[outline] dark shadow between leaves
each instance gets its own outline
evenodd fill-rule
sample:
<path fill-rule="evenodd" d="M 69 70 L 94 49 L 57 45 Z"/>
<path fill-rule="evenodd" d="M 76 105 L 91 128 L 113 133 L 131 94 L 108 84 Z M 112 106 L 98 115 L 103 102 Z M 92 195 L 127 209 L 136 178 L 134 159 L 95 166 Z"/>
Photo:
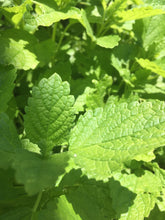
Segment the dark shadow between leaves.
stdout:
<path fill-rule="evenodd" d="M 133 193 L 126 188 L 121 186 L 120 183 L 112 178 L 106 183 L 102 181 L 97 181 L 93 179 L 88 179 L 87 176 L 83 176 L 80 169 L 76 170 L 72 169 L 69 173 L 65 175 L 61 182 L 59 187 L 63 193 L 60 197 L 56 197 L 56 198 L 48 202 L 45 210 L 41 211 L 40 216 L 45 215 L 48 211 L 53 213 L 51 220 L 52 219 L 62 219 L 65 217 L 64 214 L 65 212 L 67 216 L 72 216 L 72 218 L 83 219 L 88 220 L 95 219 L 99 220 L 114 219 L 119 219 L 122 214 L 127 213 L 128 210 L 133 204 L 136 194 Z"/>

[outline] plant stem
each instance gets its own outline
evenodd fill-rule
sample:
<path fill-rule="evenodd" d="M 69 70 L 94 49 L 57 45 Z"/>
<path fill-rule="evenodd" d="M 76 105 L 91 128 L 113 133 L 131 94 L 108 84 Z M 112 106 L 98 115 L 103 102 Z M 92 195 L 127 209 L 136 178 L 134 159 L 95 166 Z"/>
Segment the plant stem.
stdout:
<path fill-rule="evenodd" d="M 56 33 L 57 25 L 57 21 L 53 26 L 52 39 L 53 42 L 55 42 L 56 38 Z"/>
<path fill-rule="evenodd" d="M 43 191 L 39 192 L 37 198 L 33 207 L 32 212 L 31 220 L 33 220 L 34 216 L 34 215 L 36 212 L 42 197 L 42 192 Z"/>
<path fill-rule="evenodd" d="M 69 23 L 64 30 L 59 40 L 56 50 L 56 53 L 58 51 L 64 38 L 65 34 L 69 28 L 72 24 L 73 23 Z"/>

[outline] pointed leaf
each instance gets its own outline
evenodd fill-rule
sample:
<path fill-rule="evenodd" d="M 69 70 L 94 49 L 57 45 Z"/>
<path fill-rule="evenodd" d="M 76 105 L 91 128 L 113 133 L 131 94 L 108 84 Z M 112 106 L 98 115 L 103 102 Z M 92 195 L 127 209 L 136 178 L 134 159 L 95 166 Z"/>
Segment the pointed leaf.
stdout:
<path fill-rule="evenodd" d="M 28 137 L 32 142 L 36 144 L 41 148 L 43 153 L 49 153 L 55 145 L 61 144 L 67 140 L 70 129 L 73 125 L 74 118 L 74 112 L 72 107 L 74 102 L 74 97 L 68 94 L 70 93 L 69 84 L 66 82 L 62 82 L 61 78 L 57 74 L 53 74 L 49 79 L 42 79 L 37 87 L 34 87 L 32 91 L 32 98 L 29 98 L 28 105 L 25 110 L 26 111 L 25 120 L 25 130 Z"/>

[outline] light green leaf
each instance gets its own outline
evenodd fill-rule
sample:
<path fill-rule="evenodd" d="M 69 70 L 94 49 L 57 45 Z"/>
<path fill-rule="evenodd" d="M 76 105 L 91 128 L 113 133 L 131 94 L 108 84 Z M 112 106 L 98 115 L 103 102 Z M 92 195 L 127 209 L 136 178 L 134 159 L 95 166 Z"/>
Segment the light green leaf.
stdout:
<path fill-rule="evenodd" d="M 31 4 L 31 0 L 25 0 L 23 3 L 18 6 L 8 7 L 3 8 L 2 14 L 3 13 L 5 16 L 7 13 L 7 17 L 11 17 L 11 20 L 13 24 L 15 24 L 16 27 L 21 21 L 23 17 L 25 12 L 26 12 L 27 8 L 27 4 Z"/>
<path fill-rule="evenodd" d="M 147 17 L 163 14 L 165 13 L 163 10 L 159 9 L 154 9 L 150 6 L 145 7 L 135 8 L 134 8 L 130 10 L 122 11 L 118 11 L 117 15 L 121 18 L 120 22 L 123 22 L 131 20 L 141 19 Z"/>
<path fill-rule="evenodd" d="M 16 77 L 16 71 L 13 67 L 5 66 L 0 65 L 0 112 L 5 112 L 7 108 L 7 104 L 9 100 L 10 100 L 12 96 L 12 92 L 14 88 L 14 81 Z"/>
<path fill-rule="evenodd" d="M 42 79 L 37 87 L 34 87 L 32 91 L 32 98 L 29 98 L 28 103 L 28 107 L 24 110 L 26 111 L 25 120 L 25 130 L 28 138 L 34 143 L 38 145 L 41 149 L 42 153 L 46 154 L 50 154 L 50 152 L 54 146 L 59 145 L 66 141 L 67 141 L 70 130 L 73 125 L 74 118 L 74 111 L 72 107 L 74 102 L 74 96 L 69 95 L 70 91 L 69 84 L 66 82 L 62 82 L 61 78 L 57 74 L 53 74 L 49 79 Z"/>
<path fill-rule="evenodd" d="M 127 58 L 125 56 L 124 59 L 121 59 L 116 56 L 114 55 L 116 54 L 112 54 L 111 57 L 112 64 L 118 71 L 120 75 L 126 83 L 130 85 L 131 87 L 135 87 L 134 86 L 131 81 L 131 73 L 129 67 L 129 61 L 131 60 L 123 60 Z M 121 50 L 121 47 L 120 48 Z"/>
<path fill-rule="evenodd" d="M 142 38 L 143 42 L 143 45 L 145 49 L 147 49 L 155 43 L 154 47 L 156 47 L 156 55 L 157 57 L 162 50 L 164 54 L 164 48 L 165 42 L 164 38 L 165 34 L 165 25 L 164 21 L 165 19 L 165 15 L 158 15 L 160 16 L 149 17 L 151 18 L 146 18 L 143 20 L 143 24 L 138 24 L 140 25 L 136 27 L 136 24 L 135 27 L 135 33 L 139 31 L 140 30 L 140 26 L 143 27 L 142 33 L 141 33 L 139 37 Z M 151 51 L 153 54 L 153 49 Z"/>
<path fill-rule="evenodd" d="M 37 145 L 30 142 L 29 139 L 23 139 L 21 140 L 22 146 L 23 148 L 31 152 L 32 152 L 40 154 L 40 149 Z"/>
<path fill-rule="evenodd" d="M 141 59 L 136 59 L 136 60 L 142 67 L 151 71 L 155 73 L 164 77 L 165 77 L 165 70 L 164 70 L 155 63 L 147 59 L 139 58 Z"/>
<path fill-rule="evenodd" d="M 59 22 L 61 20 L 71 19 L 75 19 L 77 20 L 81 18 L 81 11 L 77 8 L 69 8 L 69 10 L 64 12 L 60 11 L 57 9 L 50 7 L 45 4 L 39 4 L 38 6 L 40 11 L 41 12 L 37 14 L 35 18 L 38 26 L 49 26 L 56 22 Z"/>
<path fill-rule="evenodd" d="M 28 70 L 29 69 L 33 69 L 37 66 L 38 62 L 36 58 L 36 56 L 33 51 L 33 45 L 35 45 L 37 41 L 35 37 L 31 35 L 24 31 L 15 29 L 10 29 L 3 32 L 1 33 L 0 40 L 1 41 L 0 48 L 0 63 L 3 64 L 11 64 L 15 66 L 15 68 L 20 69 Z"/>
<path fill-rule="evenodd" d="M 102 179 L 110 177 L 115 172 L 124 169 L 126 164 L 132 160 L 137 158 L 138 160 L 142 159 L 149 160 L 146 156 L 144 159 L 144 154 L 149 154 L 149 158 L 151 159 L 150 153 L 155 149 L 165 144 L 165 106 L 164 102 L 145 102 L 141 103 L 137 102 L 113 104 L 106 105 L 104 109 L 99 108 L 94 111 L 88 111 L 85 115 L 80 117 L 76 126 L 72 131 L 70 141 L 70 151 L 76 162 L 84 171 L 89 176 L 98 179 Z"/>
<path fill-rule="evenodd" d="M 0 116 L 0 158 L 1 158 L 0 162 L 0 166 L 1 168 L 5 168 L 9 167 L 14 158 L 14 153 L 18 152 L 21 148 L 21 144 L 19 140 L 18 135 L 15 128 L 13 124 L 9 119 L 7 115 L 3 113 L 1 113 Z"/>
<path fill-rule="evenodd" d="M 50 220 L 55 220 L 57 219 L 62 220 L 62 219 L 69 220 L 81 220 L 80 216 L 75 212 L 73 208 L 71 203 L 68 202 L 65 195 L 63 195 L 53 201 L 49 202 L 46 209 L 44 209 L 40 211 L 36 214 L 37 218 L 41 220 L 45 220 L 47 217 Z"/>
<path fill-rule="evenodd" d="M 163 185 L 159 177 L 158 177 L 154 174 L 146 170 L 141 170 L 141 174 L 139 171 L 138 175 L 134 174 L 124 174 L 118 173 L 114 175 L 114 179 L 120 181 L 120 184 L 124 187 L 125 187 L 131 191 L 138 194 L 141 193 L 151 193 L 157 195 L 159 195 L 161 190 L 162 190 Z"/>
<path fill-rule="evenodd" d="M 78 21 L 84 26 L 86 30 L 88 35 L 94 40 L 93 32 L 89 22 L 88 21 L 85 10 L 82 9 L 82 10 L 79 9 L 74 7 L 70 7 L 67 11 L 60 11 L 55 7 L 49 7 L 48 5 L 40 3 L 38 6 L 39 7 L 39 11 L 38 16 L 37 14 L 35 18 L 39 27 L 40 25 L 45 26 L 49 26 L 56 22 L 59 22 L 60 20 L 73 19 L 77 20 Z"/>
<path fill-rule="evenodd" d="M 111 49 L 118 45 L 121 38 L 117 35 L 107 35 L 109 36 L 105 36 L 97 38 L 96 43 L 98 45 L 105 48 L 111 48 Z"/>
<path fill-rule="evenodd" d="M 106 12 L 106 16 L 111 17 L 115 15 L 118 11 L 120 11 L 124 10 L 127 6 L 128 0 L 116 0 L 112 2 L 108 5 L 108 7 Z"/>
<path fill-rule="evenodd" d="M 79 20 L 80 22 L 84 27 L 85 28 L 88 35 L 89 36 L 90 36 L 92 40 L 95 40 L 95 38 L 93 34 L 93 31 L 87 18 L 85 10 L 81 10 L 81 18 Z"/>
<path fill-rule="evenodd" d="M 87 109 L 94 109 L 98 107 L 102 107 L 106 104 L 104 102 L 104 98 L 106 94 L 106 93 L 112 84 L 112 77 L 105 74 L 103 77 L 97 80 L 95 79 L 92 80 L 93 86 L 94 87 L 86 87 L 85 90 L 82 95 L 79 95 L 76 100 L 75 103 L 74 108 L 78 111 L 76 112 L 83 111 L 84 111 L 85 105 Z"/>
<path fill-rule="evenodd" d="M 138 194 L 134 201 L 134 204 L 131 206 L 129 208 L 127 212 L 121 215 L 122 216 L 118 219 L 121 220 L 134 220 L 132 219 L 140 220 L 144 220 L 144 218 L 149 216 L 150 212 L 154 207 L 156 198 L 155 197 L 154 195 L 145 193 L 147 194 Z"/>

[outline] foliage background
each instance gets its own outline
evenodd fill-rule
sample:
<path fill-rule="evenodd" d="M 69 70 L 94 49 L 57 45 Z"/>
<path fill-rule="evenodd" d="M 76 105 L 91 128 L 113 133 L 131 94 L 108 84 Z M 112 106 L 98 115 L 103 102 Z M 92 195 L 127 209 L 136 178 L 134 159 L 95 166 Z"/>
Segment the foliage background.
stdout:
<path fill-rule="evenodd" d="M 113 1 L 101 0 L 76 1 L 72 0 L 0 0 L 0 19 L 0 144 L 0 153 L 1 157 L 0 166 L 0 219 L 77 219 L 89 220 L 94 219 L 131 219 L 155 219 L 160 220 L 165 218 L 165 192 L 164 188 L 165 180 L 165 153 L 164 149 L 165 141 L 165 114 L 164 110 L 165 76 L 165 0 L 117 0 Z M 112 133 L 105 128 L 112 129 L 115 137 L 114 147 L 109 143 L 113 143 Z M 121 133 L 125 138 L 119 143 Z"/>

